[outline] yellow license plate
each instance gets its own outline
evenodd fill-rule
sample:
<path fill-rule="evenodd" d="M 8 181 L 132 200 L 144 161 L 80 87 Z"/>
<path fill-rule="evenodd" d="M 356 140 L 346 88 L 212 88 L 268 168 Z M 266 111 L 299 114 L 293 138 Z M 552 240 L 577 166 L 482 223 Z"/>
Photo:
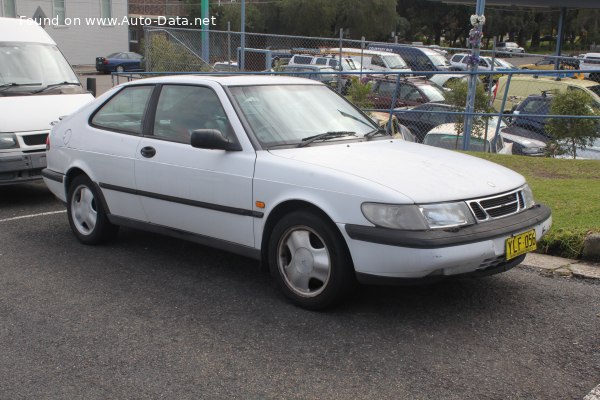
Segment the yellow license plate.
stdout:
<path fill-rule="evenodd" d="M 506 240 L 506 259 L 509 260 L 516 257 L 526 253 L 537 249 L 536 240 L 536 234 L 535 230 L 531 230 L 511 237 Z"/>

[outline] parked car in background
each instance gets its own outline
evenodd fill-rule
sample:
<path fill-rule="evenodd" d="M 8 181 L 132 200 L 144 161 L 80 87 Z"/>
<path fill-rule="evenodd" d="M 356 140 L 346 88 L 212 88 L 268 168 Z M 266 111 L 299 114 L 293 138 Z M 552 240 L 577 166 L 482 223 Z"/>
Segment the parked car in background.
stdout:
<path fill-rule="evenodd" d="M 456 133 L 456 125 L 453 123 L 447 123 L 436 127 L 429 131 L 424 137 L 423 144 L 451 150 L 462 150 L 463 146 L 463 132 Z M 469 145 L 469 151 L 487 152 L 505 154 L 512 154 L 512 146 L 505 146 L 504 142 L 501 135 L 497 138 L 495 146 L 493 144 L 495 129 L 495 125 L 490 125 L 487 136 L 483 134 L 479 135 L 471 134 Z"/>
<path fill-rule="evenodd" d="M 54 41 L 43 28 L 33 21 L 22 20 L 13 18 L 0 18 L 0 186 L 42 179 L 41 170 L 46 167 L 46 141 L 52 122 L 58 121 L 60 117 L 70 114 L 95 98 L 81 86 L 76 75 Z"/>
<path fill-rule="evenodd" d="M 372 119 L 379 125 L 381 129 L 386 130 L 393 138 L 400 139 L 411 142 L 417 142 L 416 136 L 405 126 L 398 122 L 398 118 L 394 115 L 392 115 L 391 122 L 391 129 L 389 129 L 390 115 L 389 113 L 381 112 L 369 112 L 368 115 Z"/>
<path fill-rule="evenodd" d="M 450 64 L 446 57 L 435 50 L 424 47 L 413 47 L 405 45 L 386 43 L 371 43 L 367 48 L 374 50 L 390 52 L 400 55 L 413 71 L 446 71 L 450 70 Z M 430 74 L 424 74 L 427 76 Z"/>
<path fill-rule="evenodd" d="M 600 53 L 586 53 L 581 57 L 579 65 L 579 69 L 584 70 L 596 70 L 599 72 L 584 73 L 585 77 L 597 82 L 600 82 Z"/>
<path fill-rule="evenodd" d="M 450 113 L 462 111 L 458 108 L 447 104 L 439 103 L 424 103 L 411 108 L 401 109 L 395 109 L 394 114 L 400 123 L 404 125 L 416 136 L 418 141 L 422 142 L 428 132 L 437 126 L 448 123 L 455 122 L 460 119 L 464 119 L 464 116 Z"/>
<path fill-rule="evenodd" d="M 330 67 L 324 67 L 316 65 L 309 65 L 300 66 L 298 65 L 286 65 L 281 68 L 281 72 L 289 76 L 294 76 L 306 78 L 318 81 L 332 87 L 336 88 L 338 84 L 338 80 L 336 75 L 331 73 L 336 71 Z"/>
<path fill-rule="evenodd" d="M 504 112 L 508 113 L 526 98 L 531 95 L 542 95 L 542 93 L 563 92 L 569 90 L 577 90 L 582 91 L 591 96 L 598 108 L 600 108 L 600 84 L 594 81 L 569 78 L 557 78 L 541 76 L 525 76 L 513 75 L 508 89 L 507 100 L 504 106 Z M 503 75 L 498 81 L 495 91 L 493 106 L 496 110 L 500 110 L 506 89 L 508 77 Z"/>
<path fill-rule="evenodd" d="M 357 65 L 371 71 L 386 72 L 411 72 L 410 68 L 406 63 L 403 58 L 397 55 L 386 52 L 370 50 L 365 50 L 358 48 L 342 48 L 341 51 L 342 56 L 346 57 L 350 57 L 358 63 Z M 337 56 L 341 53 L 339 48 L 328 48 L 320 50 L 322 53 Z"/>
<path fill-rule="evenodd" d="M 113 72 L 136 71 L 143 71 L 142 64 L 143 56 L 133 52 L 116 52 L 104 57 L 96 57 L 96 71 L 107 73 Z"/>
<path fill-rule="evenodd" d="M 552 225 L 551 211 L 536 201 L 524 177 L 511 170 L 479 158 L 391 138 L 345 98 L 317 82 L 299 78 L 264 76 L 188 76 L 148 78 L 117 86 L 53 127 L 49 140 L 47 169 L 43 173 L 46 186 L 64 203 L 73 235 L 83 244 L 98 244 L 115 237 L 119 226 L 144 229 L 239 253 L 267 264 L 280 289 L 296 304 L 313 310 L 333 305 L 350 294 L 356 281 L 367 283 L 396 283 L 402 279 L 435 278 L 458 275 L 480 276 L 503 272 L 519 264 Z"/>
<path fill-rule="evenodd" d="M 368 97 L 373 103 L 376 108 L 385 109 L 412 106 L 430 102 L 442 102 L 446 101 L 444 89 L 431 82 L 426 79 L 418 77 L 413 77 L 401 79 L 398 85 L 395 77 L 383 76 L 369 77 L 369 79 L 372 83 L 372 91 Z M 395 92 L 396 102 L 392 105 Z"/>
<path fill-rule="evenodd" d="M 554 59 L 550 58 L 542 58 L 544 59 L 538 61 L 534 63 L 526 64 L 524 64 L 519 67 L 520 69 L 531 70 L 554 70 L 555 68 L 555 63 Z"/>
<path fill-rule="evenodd" d="M 459 81 L 468 81 L 468 75 L 454 74 L 436 74 L 429 77 L 428 79 L 432 82 L 439 86 L 444 87 L 442 88 L 448 89 L 450 85 L 454 82 Z M 480 81 L 479 79 L 478 77 L 478 81 Z"/>
<path fill-rule="evenodd" d="M 233 61 L 223 61 L 221 62 L 216 62 L 213 64 L 213 68 L 215 72 L 240 72 L 239 67 L 237 62 Z"/>
<path fill-rule="evenodd" d="M 517 43 L 513 42 L 499 42 L 496 46 L 496 51 L 499 53 L 504 53 L 508 56 L 510 57 L 513 55 L 519 55 L 524 53 L 525 52 L 524 48 L 519 46 Z"/>
<path fill-rule="evenodd" d="M 480 56 L 479 62 L 478 69 L 485 71 L 491 71 L 493 65 L 493 70 L 503 71 L 504 70 L 511 69 L 513 68 L 508 68 L 504 65 L 497 59 L 492 59 L 492 57 Z M 465 53 L 457 53 L 450 58 L 451 69 L 459 71 L 466 71 L 469 67 L 467 63 L 470 55 Z"/>
<path fill-rule="evenodd" d="M 519 68 L 515 66 L 515 65 L 501 58 L 494 58 L 495 62 L 499 64 L 506 70 L 515 70 Z"/>

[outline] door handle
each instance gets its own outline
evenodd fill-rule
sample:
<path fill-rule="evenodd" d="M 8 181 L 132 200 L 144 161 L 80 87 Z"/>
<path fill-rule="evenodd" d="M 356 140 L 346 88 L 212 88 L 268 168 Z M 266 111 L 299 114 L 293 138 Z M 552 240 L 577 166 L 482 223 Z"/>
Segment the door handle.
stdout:
<path fill-rule="evenodd" d="M 156 153 L 156 149 L 150 146 L 145 146 L 147 147 L 143 147 L 140 152 L 143 157 L 148 158 L 152 158 Z"/>

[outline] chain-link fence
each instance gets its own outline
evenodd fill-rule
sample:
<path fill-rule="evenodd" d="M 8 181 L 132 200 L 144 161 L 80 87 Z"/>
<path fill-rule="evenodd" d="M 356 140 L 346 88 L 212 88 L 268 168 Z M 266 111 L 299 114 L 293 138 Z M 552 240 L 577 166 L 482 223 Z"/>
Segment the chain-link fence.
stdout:
<path fill-rule="evenodd" d="M 589 60 L 584 66 L 591 69 L 579 70 L 582 59 L 574 57 L 534 56 L 494 46 L 493 50 L 483 50 L 480 57 L 474 60 L 468 49 L 360 41 L 341 38 L 322 38 L 219 31 L 204 32 L 192 29 L 145 27 L 144 51 L 146 71 L 153 73 L 181 73 L 196 72 L 209 73 L 280 74 L 305 77 L 326 83 L 368 112 L 384 112 L 397 126 L 396 130 L 410 131 L 406 138 L 441 147 L 531 155 L 560 154 L 568 135 L 560 130 L 583 132 L 577 137 L 578 156 L 600 159 L 600 141 L 592 138 L 600 130 L 597 112 L 600 108 L 600 84 L 594 81 L 600 71 L 600 62 Z M 579 102 L 588 102 L 584 108 L 576 105 L 552 108 L 553 101 L 563 93 L 581 94 Z M 474 113 L 465 113 L 468 79 L 477 79 Z M 469 140 L 462 138 L 466 117 L 470 118 L 473 126 Z M 469 68 L 474 62 L 478 64 L 478 73 L 471 73 Z M 519 62 L 519 68 L 513 64 L 525 56 L 530 63 Z"/>

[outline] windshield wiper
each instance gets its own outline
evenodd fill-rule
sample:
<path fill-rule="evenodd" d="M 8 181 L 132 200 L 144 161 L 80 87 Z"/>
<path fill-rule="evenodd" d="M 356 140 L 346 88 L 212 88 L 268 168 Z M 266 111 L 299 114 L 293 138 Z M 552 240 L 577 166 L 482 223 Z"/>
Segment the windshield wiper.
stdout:
<path fill-rule="evenodd" d="M 354 120 L 368 126 L 368 127 L 373 128 L 373 125 L 369 124 L 366 122 L 355 116 L 338 109 L 338 112 L 343 116 Z"/>
<path fill-rule="evenodd" d="M 332 132 L 328 132 L 307 137 L 303 138 L 301 143 L 298 144 L 297 147 L 304 147 L 318 140 L 326 140 L 340 137 L 349 136 L 356 136 L 356 132 L 346 131 L 334 131 Z"/>
<path fill-rule="evenodd" d="M 391 136 L 391 135 L 387 130 L 382 128 L 378 128 L 378 129 L 372 131 L 364 135 L 364 138 L 368 140 L 369 140 L 375 136 L 380 134 L 382 135 L 386 135 Z"/>
<path fill-rule="evenodd" d="M 9 83 L 1 84 L 0 86 L 0 90 L 6 90 L 13 87 L 28 86 L 37 86 L 43 84 L 34 82 L 30 83 L 17 83 L 11 82 L 13 83 Z"/>
<path fill-rule="evenodd" d="M 48 90 L 54 88 L 62 86 L 74 86 L 72 85 L 80 86 L 80 83 L 78 82 L 69 82 L 65 81 L 65 82 L 56 83 L 54 84 L 50 84 L 43 88 L 32 93 L 34 93 L 35 94 L 43 92 Z"/>

